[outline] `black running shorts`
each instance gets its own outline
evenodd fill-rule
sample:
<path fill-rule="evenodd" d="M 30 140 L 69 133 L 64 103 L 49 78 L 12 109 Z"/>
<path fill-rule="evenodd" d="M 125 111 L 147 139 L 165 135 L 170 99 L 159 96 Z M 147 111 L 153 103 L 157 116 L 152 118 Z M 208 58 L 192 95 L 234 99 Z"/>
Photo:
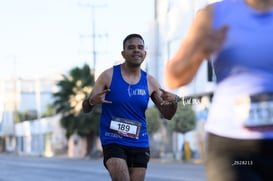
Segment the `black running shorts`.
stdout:
<path fill-rule="evenodd" d="M 106 163 L 107 160 L 112 157 L 124 159 L 126 161 L 129 168 L 132 167 L 139 167 L 146 168 L 150 158 L 150 152 L 149 148 L 135 147 L 126 146 L 117 144 L 106 144 L 108 145 L 103 145 L 103 154 L 104 158 L 103 162 L 105 167 L 107 168 Z"/>

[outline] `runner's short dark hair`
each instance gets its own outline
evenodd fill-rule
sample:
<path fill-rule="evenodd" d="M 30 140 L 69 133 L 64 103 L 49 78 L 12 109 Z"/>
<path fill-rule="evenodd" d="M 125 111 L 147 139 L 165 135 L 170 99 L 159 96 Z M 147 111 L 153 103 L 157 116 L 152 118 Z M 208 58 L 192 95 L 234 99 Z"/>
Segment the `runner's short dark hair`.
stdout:
<path fill-rule="evenodd" d="M 140 38 L 143 42 L 144 44 L 144 40 L 142 36 L 138 34 L 129 34 L 123 41 L 123 49 L 125 49 L 125 45 L 126 41 L 130 40 L 128 39 L 136 38 Z"/>

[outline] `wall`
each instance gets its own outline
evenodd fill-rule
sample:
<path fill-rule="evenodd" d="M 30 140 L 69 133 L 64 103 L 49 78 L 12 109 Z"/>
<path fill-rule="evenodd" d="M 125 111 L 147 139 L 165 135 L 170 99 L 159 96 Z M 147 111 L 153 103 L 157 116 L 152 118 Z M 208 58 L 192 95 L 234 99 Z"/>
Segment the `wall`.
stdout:
<path fill-rule="evenodd" d="M 65 135 L 65 130 L 61 127 L 60 122 L 60 115 L 56 115 L 56 116 L 39 119 L 30 121 L 26 121 L 19 123 L 15 124 L 16 149 L 18 154 L 26 154 L 46 156 L 51 156 L 59 154 L 66 154 L 67 145 L 67 141 Z"/>

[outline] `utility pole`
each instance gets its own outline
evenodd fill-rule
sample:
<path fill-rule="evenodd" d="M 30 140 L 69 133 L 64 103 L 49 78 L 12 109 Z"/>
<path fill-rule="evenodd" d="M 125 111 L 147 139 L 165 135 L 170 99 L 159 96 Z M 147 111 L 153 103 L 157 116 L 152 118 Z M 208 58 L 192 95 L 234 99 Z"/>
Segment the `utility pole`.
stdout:
<path fill-rule="evenodd" d="M 101 37 L 101 35 L 98 35 L 96 32 L 96 21 L 95 12 L 96 8 L 99 8 L 106 7 L 106 4 L 99 5 L 91 4 L 87 3 L 89 4 L 83 4 L 79 3 L 80 6 L 83 6 L 91 8 L 92 18 L 92 30 L 91 34 L 92 42 L 92 52 L 93 66 L 92 73 L 95 74 L 96 68 L 97 55 L 96 44 L 96 39 L 97 37 Z M 103 36 L 108 36 L 106 35 L 105 35 Z M 82 35 L 81 37 L 83 37 Z"/>

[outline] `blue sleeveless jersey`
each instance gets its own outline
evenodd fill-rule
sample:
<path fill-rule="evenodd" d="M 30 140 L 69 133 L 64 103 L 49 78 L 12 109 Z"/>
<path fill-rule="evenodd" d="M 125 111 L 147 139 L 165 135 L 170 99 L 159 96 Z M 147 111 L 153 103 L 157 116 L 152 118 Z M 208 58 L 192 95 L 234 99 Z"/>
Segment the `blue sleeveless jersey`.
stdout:
<path fill-rule="evenodd" d="M 216 134 L 229 137 L 246 139 L 271 138 L 273 137 L 273 132 L 251 132 L 246 130 L 235 121 L 235 112 L 234 103 L 237 97 L 244 95 L 250 95 L 265 92 L 273 92 L 273 55 L 272 51 L 273 43 L 273 38 L 272 34 L 273 30 L 273 8 L 267 12 L 260 12 L 252 8 L 243 0 L 224 0 L 214 4 L 214 10 L 212 28 L 218 28 L 225 25 L 229 26 L 227 37 L 220 52 L 214 55 L 213 63 L 217 82 L 217 87 L 214 93 L 213 103 L 212 103 L 208 121 L 206 125 L 207 130 Z"/>
<path fill-rule="evenodd" d="M 144 147 L 149 147 L 149 140 L 148 136 L 145 112 L 147 108 L 149 99 L 149 95 L 147 79 L 147 74 L 141 69 L 141 76 L 140 81 L 136 84 L 131 85 L 131 84 L 126 83 L 121 74 L 121 65 L 117 65 L 113 67 L 113 72 L 112 81 L 110 87 L 110 92 L 106 94 L 105 100 L 112 101 L 112 104 L 102 104 L 102 112 L 100 120 L 100 136 L 102 145 L 110 144 L 111 143 L 115 143 L 127 146 Z M 141 126 L 138 139 L 123 136 L 114 131 L 110 127 L 111 121 L 114 118 L 121 118 L 131 120 L 141 124 Z"/>
<path fill-rule="evenodd" d="M 214 9 L 213 28 L 218 28 L 224 25 L 228 25 L 229 27 L 227 38 L 221 51 L 216 56 L 215 60 L 213 61 L 218 85 L 231 89 L 230 91 L 250 94 L 267 91 L 273 92 L 273 86 L 272 82 L 273 78 L 273 53 L 272 55 L 273 39 L 272 33 L 273 31 L 273 9 L 267 12 L 259 12 L 253 9 L 242 0 L 225 0 L 215 4 Z"/>

